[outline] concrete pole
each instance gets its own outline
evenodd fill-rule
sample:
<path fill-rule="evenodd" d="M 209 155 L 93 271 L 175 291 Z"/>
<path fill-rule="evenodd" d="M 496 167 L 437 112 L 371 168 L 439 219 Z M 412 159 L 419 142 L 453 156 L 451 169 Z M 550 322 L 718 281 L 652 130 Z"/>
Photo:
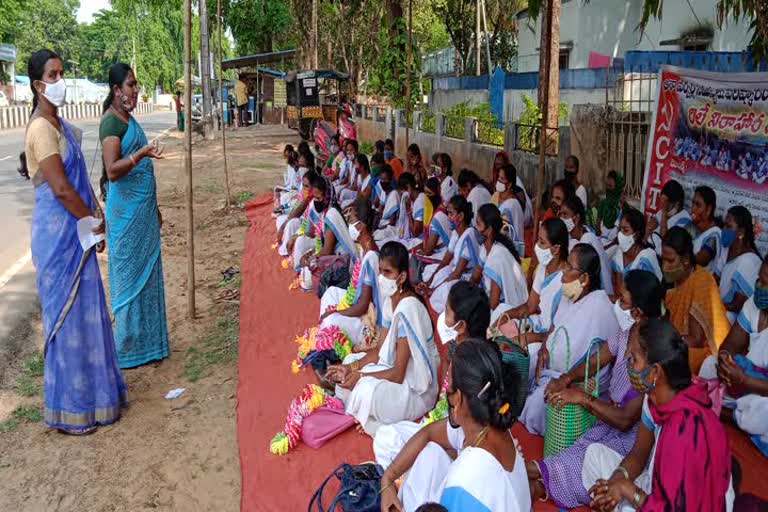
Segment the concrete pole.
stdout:
<path fill-rule="evenodd" d="M 184 131 L 184 163 L 186 178 L 187 241 L 187 271 L 188 283 L 187 287 L 188 309 L 188 317 L 193 320 L 196 316 L 195 291 L 194 237 L 193 194 L 192 163 L 192 63 L 191 40 L 192 9 L 191 0 L 184 0 L 184 77 L 185 89 L 184 94 L 185 98 L 184 105 L 185 114 Z"/>

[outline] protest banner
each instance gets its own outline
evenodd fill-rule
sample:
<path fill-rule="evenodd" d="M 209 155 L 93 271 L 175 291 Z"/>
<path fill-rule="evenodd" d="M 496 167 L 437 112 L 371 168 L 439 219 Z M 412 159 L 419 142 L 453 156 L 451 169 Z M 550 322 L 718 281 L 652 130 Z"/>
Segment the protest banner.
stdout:
<path fill-rule="evenodd" d="M 686 206 L 689 210 L 695 188 L 704 185 L 711 187 L 717 194 L 717 215 L 724 217 L 729 207 L 742 205 L 749 209 L 758 227 L 759 235 L 756 241 L 762 255 L 768 248 L 768 233 L 762 228 L 768 221 L 768 73 L 717 73 L 663 66 L 659 73 L 657 97 L 654 107 L 641 200 L 642 209 L 648 216 L 659 211 L 662 186 L 670 179 L 679 181 L 685 190 Z"/>

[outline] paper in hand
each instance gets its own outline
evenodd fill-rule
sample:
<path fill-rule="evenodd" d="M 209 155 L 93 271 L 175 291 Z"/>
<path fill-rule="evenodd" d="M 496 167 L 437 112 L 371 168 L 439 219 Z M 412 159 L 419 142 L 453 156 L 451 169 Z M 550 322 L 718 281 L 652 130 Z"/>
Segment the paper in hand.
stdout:
<path fill-rule="evenodd" d="M 105 234 L 93 234 L 93 229 L 98 228 L 104 220 L 89 216 L 78 220 L 77 225 L 77 234 L 83 251 L 86 251 L 100 242 L 105 241 Z"/>

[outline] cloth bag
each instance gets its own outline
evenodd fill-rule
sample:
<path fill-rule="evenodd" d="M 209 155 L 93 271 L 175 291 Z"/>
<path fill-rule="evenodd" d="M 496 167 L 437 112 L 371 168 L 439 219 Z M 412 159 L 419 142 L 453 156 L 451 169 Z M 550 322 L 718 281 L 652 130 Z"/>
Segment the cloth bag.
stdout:
<path fill-rule="evenodd" d="M 308 506 L 307 512 L 335 512 L 337 504 L 341 506 L 343 512 L 380 512 L 381 507 L 380 494 L 380 480 L 384 471 L 380 465 L 369 462 L 357 465 L 341 464 L 327 477 L 315 492 Z M 322 501 L 322 494 L 326 484 L 335 476 L 340 482 L 339 490 L 328 508 L 323 508 Z"/>
<path fill-rule="evenodd" d="M 316 449 L 321 447 L 330 440 L 347 430 L 355 423 L 354 417 L 345 413 L 343 409 L 337 409 L 326 407 L 320 407 L 314 411 L 309 416 L 305 418 L 302 424 L 301 438 L 304 443 L 312 448 Z"/>

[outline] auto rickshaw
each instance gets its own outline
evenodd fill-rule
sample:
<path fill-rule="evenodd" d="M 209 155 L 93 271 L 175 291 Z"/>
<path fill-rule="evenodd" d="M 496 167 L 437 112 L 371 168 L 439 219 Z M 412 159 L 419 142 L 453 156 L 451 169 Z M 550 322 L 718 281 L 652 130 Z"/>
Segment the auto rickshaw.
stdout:
<path fill-rule="evenodd" d="M 289 72 L 286 76 L 287 105 L 288 123 L 289 127 L 298 131 L 303 139 L 308 140 L 315 138 L 315 133 L 320 127 L 320 121 L 332 124 L 334 129 L 338 128 L 343 139 L 354 138 L 355 130 L 351 119 L 353 110 L 349 100 L 349 96 L 352 89 L 350 75 L 331 69 L 320 69 L 316 70 L 303 70 Z M 326 123 L 323 131 L 327 131 L 328 127 Z"/>

